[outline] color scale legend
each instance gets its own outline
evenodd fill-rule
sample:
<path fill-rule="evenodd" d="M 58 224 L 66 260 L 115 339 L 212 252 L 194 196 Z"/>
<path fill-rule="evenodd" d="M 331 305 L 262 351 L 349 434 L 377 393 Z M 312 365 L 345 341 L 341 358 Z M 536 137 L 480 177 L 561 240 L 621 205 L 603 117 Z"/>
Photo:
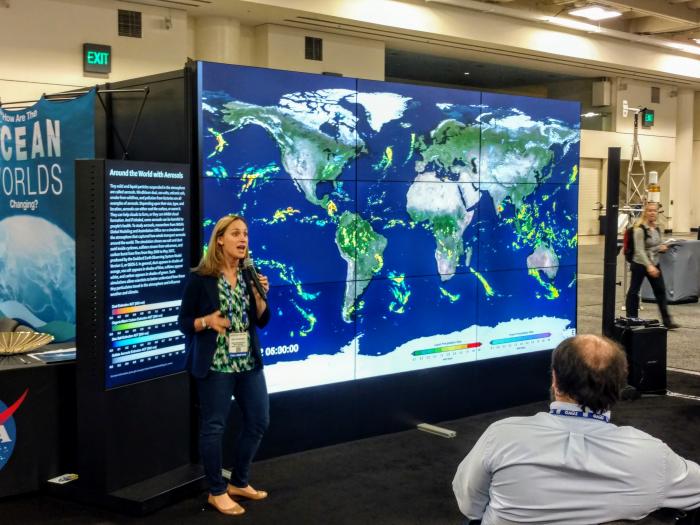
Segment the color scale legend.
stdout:
<path fill-rule="evenodd" d="M 109 319 L 111 327 L 110 338 L 111 345 L 110 354 L 110 368 L 117 369 L 135 363 L 141 363 L 152 361 L 155 366 L 162 359 L 168 359 L 175 355 L 185 355 L 184 335 L 179 331 L 177 322 L 180 300 L 157 302 L 131 306 L 113 306 L 111 310 L 112 314 Z"/>
<path fill-rule="evenodd" d="M 522 342 L 529 341 L 551 337 L 552 333 L 541 333 L 537 334 L 519 335 L 504 338 L 494 339 L 489 342 L 492 346 L 509 344 L 518 343 Z"/>
<path fill-rule="evenodd" d="M 478 342 L 474 342 L 472 343 L 445 346 L 413 351 L 412 354 L 414 357 L 451 352 L 481 347 L 482 343 Z"/>

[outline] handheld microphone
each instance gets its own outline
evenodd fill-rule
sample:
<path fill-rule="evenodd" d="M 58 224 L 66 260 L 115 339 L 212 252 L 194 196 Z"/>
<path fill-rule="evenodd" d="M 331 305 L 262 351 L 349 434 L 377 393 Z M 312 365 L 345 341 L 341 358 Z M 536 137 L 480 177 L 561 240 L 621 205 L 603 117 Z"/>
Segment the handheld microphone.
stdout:
<path fill-rule="evenodd" d="M 246 257 L 243 261 L 243 271 L 247 270 L 255 287 L 262 298 L 266 301 L 266 294 L 264 289 L 259 279 L 259 277 L 254 265 L 252 257 Z"/>

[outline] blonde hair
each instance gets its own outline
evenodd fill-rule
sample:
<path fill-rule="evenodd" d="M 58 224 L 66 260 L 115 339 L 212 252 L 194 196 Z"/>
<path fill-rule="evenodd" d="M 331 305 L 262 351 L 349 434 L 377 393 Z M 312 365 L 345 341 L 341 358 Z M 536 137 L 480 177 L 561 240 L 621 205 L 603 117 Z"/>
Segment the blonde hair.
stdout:
<path fill-rule="evenodd" d="M 648 206 L 652 205 L 656 206 L 657 213 L 659 209 L 659 202 L 647 201 L 644 205 L 642 212 L 637 220 L 634 224 L 635 228 L 643 225 L 646 226 L 648 225 L 646 217 L 646 211 Z M 658 224 L 658 216 L 657 218 L 657 226 Z"/>
<path fill-rule="evenodd" d="M 219 219 L 213 228 L 207 248 L 198 265 L 191 270 L 203 276 L 211 276 L 218 277 L 224 265 L 224 256 L 222 247 L 217 242 L 219 238 L 223 236 L 228 227 L 235 221 L 241 221 L 247 226 L 245 219 L 239 215 L 229 214 Z M 246 257 L 249 255 L 246 250 Z"/>

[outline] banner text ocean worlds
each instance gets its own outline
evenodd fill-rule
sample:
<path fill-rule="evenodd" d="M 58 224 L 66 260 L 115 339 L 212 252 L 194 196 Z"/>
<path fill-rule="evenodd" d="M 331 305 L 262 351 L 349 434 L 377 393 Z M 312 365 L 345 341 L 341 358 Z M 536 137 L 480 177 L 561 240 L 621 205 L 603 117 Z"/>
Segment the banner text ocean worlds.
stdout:
<path fill-rule="evenodd" d="M 0 113 L 0 158 L 13 166 L 3 166 L 0 174 L 2 191 L 7 197 L 26 197 L 51 194 L 60 195 L 63 191 L 64 186 L 61 175 L 61 135 L 60 120 L 38 119 L 38 110 L 28 110 L 22 113 Z M 21 202 L 25 209 L 33 209 L 29 204 L 34 201 Z"/>

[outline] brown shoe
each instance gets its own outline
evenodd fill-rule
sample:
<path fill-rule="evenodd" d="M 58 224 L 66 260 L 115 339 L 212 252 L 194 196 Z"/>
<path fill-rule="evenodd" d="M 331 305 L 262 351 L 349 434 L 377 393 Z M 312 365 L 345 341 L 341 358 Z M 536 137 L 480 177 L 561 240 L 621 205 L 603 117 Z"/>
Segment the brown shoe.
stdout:
<path fill-rule="evenodd" d="M 241 488 L 228 484 L 227 488 L 227 492 L 229 496 L 233 499 L 237 499 L 244 498 L 252 500 L 260 500 L 265 499 L 268 495 L 267 491 L 255 490 L 249 484 L 246 488 Z"/>
<path fill-rule="evenodd" d="M 215 498 L 210 493 L 207 500 L 208 504 L 215 508 L 219 512 L 226 515 L 230 515 L 234 516 L 239 515 L 245 513 L 245 509 L 240 505 L 234 501 L 230 501 L 233 503 L 233 506 L 229 508 L 223 508 L 217 503 Z"/>

